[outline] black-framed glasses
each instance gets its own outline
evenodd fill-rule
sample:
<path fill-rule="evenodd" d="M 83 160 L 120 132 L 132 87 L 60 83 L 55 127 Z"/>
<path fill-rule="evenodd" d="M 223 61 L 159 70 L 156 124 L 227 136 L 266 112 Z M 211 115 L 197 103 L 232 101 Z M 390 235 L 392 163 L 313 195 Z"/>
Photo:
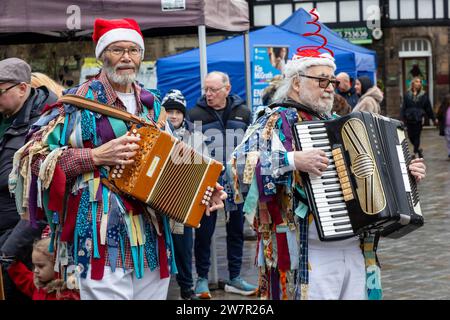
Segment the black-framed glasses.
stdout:
<path fill-rule="evenodd" d="M 15 87 L 21 83 L 17 83 L 9 87 L 4 89 L 0 89 L 0 96 L 2 95 L 11 89 Z"/>
<path fill-rule="evenodd" d="M 339 85 L 340 83 L 341 82 L 335 79 L 330 79 L 321 77 L 317 77 L 300 74 L 298 74 L 298 76 L 318 80 L 319 86 L 320 88 L 325 89 L 330 85 L 330 82 L 333 86 L 335 90 Z"/>
<path fill-rule="evenodd" d="M 114 47 L 112 48 L 105 49 L 105 51 L 108 51 L 112 53 L 113 55 L 122 57 L 125 53 L 127 53 L 131 56 L 137 56 L 141 55 L 143 49 L 134 47 L 132 48 L 126 48 L 118 47 Z"/>

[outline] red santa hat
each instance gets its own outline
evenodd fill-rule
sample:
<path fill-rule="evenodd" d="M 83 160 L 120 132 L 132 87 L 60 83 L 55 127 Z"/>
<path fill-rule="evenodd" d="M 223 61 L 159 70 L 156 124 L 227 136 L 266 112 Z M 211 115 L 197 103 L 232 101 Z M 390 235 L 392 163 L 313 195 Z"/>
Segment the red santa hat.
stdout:
<path fill-rule="evenodd" d="M 130 41 L 136 43 L 142 50 L 142 58 L 144 51 L 144 41 L 142 33 L 139 26 L 135 20 L 127 18 L 122 19 L 110 20 L 100 19 L 96 19 L 94 23 L 94 31 L 92 37 L 96 45 L 95 53 L 97 58 L 99 58 L 105 48 L 112 43 L 119 41 Z"/>

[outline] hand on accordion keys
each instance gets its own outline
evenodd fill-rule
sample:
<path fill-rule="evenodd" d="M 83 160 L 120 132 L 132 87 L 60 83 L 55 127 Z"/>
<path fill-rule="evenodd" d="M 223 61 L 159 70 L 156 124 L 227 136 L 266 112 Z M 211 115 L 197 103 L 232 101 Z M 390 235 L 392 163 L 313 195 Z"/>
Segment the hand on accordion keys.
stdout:
<path fill-rule="evenodd" d="M 312 149 L 305 151 L 295 151 L 294 156 L 295 168 L 298 170 L 320 176 L 322 175 L 322 172 L 326 170 L 328 166 L 328 159 L 324 151 L 319 149 Z"/>
<path fill-rule="evenodd" d="M 92 150 L 92 154 L 93 160 L 95 165 L 111 165 L 109 166 L 118 165 L 130 165 L 135 161 L 131 158 L 136 154 L 136 150 L 140 148 L 136 143 L 141 139 L 138 136 L 124 135 L 120 137 L 112 140 Z"/>
<path fill-rule="evenodd" d="M 417 182 L 418 182 L 425 178 L 426 174 L 426 166 L 423 158 L 418 158 L 420 159 L 413 159 L 410 164 L 409 167 L 410 172 L 412 176 L 414 176 Z"/>
<path fill-rule="evenodd" d="M 207 204 L 205 213 L 208 217 L 211 214 L 209 213 L 225 207 L 223 201 L 227 198 L 227 194 L 222 190 L 225 188 L 218 183 L 216 183 L 215 189 L 212 195 L 209 203 Z"/>

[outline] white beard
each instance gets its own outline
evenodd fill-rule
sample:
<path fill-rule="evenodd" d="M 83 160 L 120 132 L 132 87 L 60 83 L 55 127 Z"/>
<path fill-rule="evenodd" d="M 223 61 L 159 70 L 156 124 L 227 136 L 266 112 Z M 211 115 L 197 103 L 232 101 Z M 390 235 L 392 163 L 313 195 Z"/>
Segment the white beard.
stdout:
<path fill-rule="evenodd" d="M 328 114 L 331 112 L 333 104 L 334 99 L 334 95 L 327 92 L 323 92 L 320 97 L 317 101 L 314 101 L 314 99 L 309 91 L 303 91 L 301 96 L 302 98 L 302 103 L 303 103 L 319 114 Z"/>
<path fill-rule="evenodd" d="M 119 67 L 127 66 L 128 65 L 118 64 L 116 66 L 112 66 L 110 65 L 108 60 L 105 60 L 104 63 L 103 68 L 109 80 L 114 83 L 121 85 L 127 85 L 135 82 L 137 77 L 137 73 L 139 69 L 139 66 L 136 67 L 137 70 L 133 73 L 120 75 L 116 72 Z"/>

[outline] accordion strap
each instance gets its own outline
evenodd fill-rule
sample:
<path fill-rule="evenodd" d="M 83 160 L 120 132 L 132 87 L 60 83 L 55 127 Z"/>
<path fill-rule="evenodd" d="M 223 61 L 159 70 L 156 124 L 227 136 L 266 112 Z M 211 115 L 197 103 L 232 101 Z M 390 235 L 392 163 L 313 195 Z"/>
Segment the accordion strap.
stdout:
<path fill-rule="evenodd" d="M 69 94 L 67 94 L 58 99 L 58 102 L 71 104 L 81 108 L 87 109 L 91 111 L 122 120 L 139 124 L 149 124 L 140 118 L 128 112 L 117 109 L 105 104 L 89 99 L 80 96 Z"/>

